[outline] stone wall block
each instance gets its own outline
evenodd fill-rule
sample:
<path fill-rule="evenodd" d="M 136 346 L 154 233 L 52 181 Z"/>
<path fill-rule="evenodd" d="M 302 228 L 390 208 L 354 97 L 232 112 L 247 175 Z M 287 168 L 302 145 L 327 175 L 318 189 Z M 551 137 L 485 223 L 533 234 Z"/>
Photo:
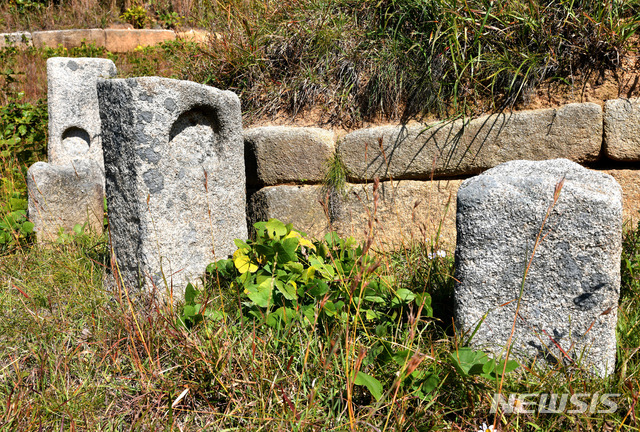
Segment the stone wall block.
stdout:
<path fill-rule="evenodd" d="M 348 184 L 345 193 L 329 193 L 320 185 L 285 185 L 266 187 L 261 189 L 252 195 L 249 201 L 249 219 L 250 225 L 258 221 L 276 218 L 286 223 L 292 223 L 295 228 L 305 232 L 312 237 L 321 238 L 332 229 L 344 236 L 352 236 L 361 241 L 366 238 L 368 231 L 368 223 L 372 216 L 375 220 L 374 242 L 377 249 L 389 249 L 408 245 L 414 241 L 435 240 L 436 234 L 440 228 L 439 246 L 452 250 L 455 244 L 455 205 L 456 193 L 460 180 L 427 182 L 408 181 L 381 182 L 378 188 L 377 211 L 374 215 L 374 188 L 372 184 Z"/>
<path fill-rule="evenodd" d="M 538 362 L 577 364 L 602 376 L 611 374 L 615 367 L 617 310 L 620 286 L 620 265 L 622 230 L 622 205 L 621 188 L 611 176 L 586 169 L 565 159 L 538 162 L 516 161 L 506 163 L 463 182 L 458 192 L 457 216 L 456 279 L 456 320 L 462 331 L 472 333 L 479 322 L 483 321 L 471 342 L 473 346 L 498 354 L 502 352 L 511 332 L 522 280 L 544 218 L 554 199 L 554 191 L 559 181 L 564 179 L 564 185 L 542 232 L 544 238 L 537 248 L 525 282 L 513 343 L 513 354 L 522 360 L 536 358 Z M 571 357 L 566 358 L 556 343 Z"/>
<path fill-rule="evenodd" d="M 245 145 L 247 154 L 247 183 L 252 186 L 273 185 L 288 183 L 318 183 L 322 181 L 327 170 L 327 164 L 334 154 L 335 148 L 335 136 L 333 132 L 317 128 L 299 127 L 285 127 L 274 126 L 249 129 L 244 132 Z"/>
<path fill-rule="evenodd" d="M 106 187 L 112 244 L 124 281 L 135 288 L 139 282 L 150 290 L 152 281 L 164 293 L 163 274 L 176 297 L 181 297 L 188 281 L 196 283 L 209 263 L 235 252 L 234 238 L 247 238 L 244 152 L 240 103 L 236 94 L 191 82 L 152 77 L 141 78 L 104 80 L 98 82 L 98 96 L 103 127 L 103 143 L 106 177 Z"/>
<path fill-rule="evenodd" d="M 604 147 L 606 157 L 618 161 L 640 161 L 640 99 L 635 98 L 631 99 L 620 99 L 610 100 L 605 103 L 604 116 Z"/>
<path fill-rule="evenodd" d="M 408 246 L 416 242 L 437 243 L 437 247 L 452 251 L 455 246 L 455 210 L 457 189 L 462 181 L 457 180 L 429 181 L 413 181 L 406 180 L 380 182 L 377 192 L 377 211 L 374 205 L 374 184 L 349 184 L 350 192 L 334 208 L 335 219 L 334 224 L 339 233 L 364 240 L 368 229 L 368 222 L 372 216 L 375 220 L 374 243 L 378 250 L 390 250 Z"/>
<path fill-rule="evenodd" d="M 639 220 L 640 212 L 640 170 L 630 169 L 608 169 L 601 172 L 611 175 L 619 184 L 621 186 L 623 199 L 623 221 L 631 223 L 630 227 L 635 225 Z"/>
<path fill-rule="evenodd" d="M 541 160 L 563 157 L 580 163 L 596 161 L 601 151 L 603 126 L 601 106 L 593 103 L 567 104 L 560 108 L 495 114 L 468 121 L 461 120 L 445 124 L 410 124 L 406 126 L 384 126 L 358 130 L 347 135 L 338 143 L 338 150 L 342 160 L 350 172 L 351 180 L 370 181 L 377 176 L 381 179 L 428 179 L 433 175 L 440 178 L 445 177 L 476 174 L 507 161 L 520 159 Z"/>
<path fill-rule="evenodd" d="M 29 168 L 27 176 L 29 203 L 28 214 L 30 219 L 34 224 L 34 228 L 38 242 L 49 241 L 55 241 L 58 237 L 60 228 L 67 232 L 71 232 L 76 224 L 87 225 L 94 233 L 101 234 L 103 226 L 104 179 L 102 169 L 93 161 L 89 159 L 80 159 L 63 166 L 57 166 L 42 162 L 37 162 Z"/>
<path fill-rule="evenodd" d="M 144 29 L 137 30 L 123 29 L 105 29 L 105 48 L 111 52 L 127 52 L 135 50 L 139 46 L 151 46 L 156 45 L 162 42 L 170 41 L 176 39 L 176 34 L 174 31 L 157 29 L 152 30 Z"/>
<path fill-rule="evenodd" d="M 71 48 L 80 47 L 84 41 L 87 45 L 92 43 L 100 47 L 105 46 L 105 30 L 101 29 L 72 29 L 70 30 L 37 31 L 32 33 L 33 45 L 37 48 L 55 48 L 61 45 L 67 48 Z"/>
<path fill-rule="evenodd" d="M 20 48 L 24 48 L 32 46 L 32 34 L 29 32 L 15 32 L 13 33 L 0 33 L 0 49 L 6 48 L 10 46 L 15 46 Z"/>
<path fill-rule="evenodd" d="M 101 168 L 104 166 L 101 139 L 101 127 L 96 87 L 97 79 L 114 77 L 117 72 L 115 65 L 111 60 L 92 58 L 73 58 L 55 57 L 47 60 L 49 131 L 48 162 L 57 165 L 65 165 L 76 158 L 87 158 L 96 162 Z"/>
<path fill-rule="evenodd" d="M 328 231 L 329 225 L 323 207 L 319 202 L 322 198 L 322 186 L 314 185 L 282 185 L 265 187 L 251 194 L 248 203 L 248 221 L 251 231 L 255 222 L 262 221 L 267 221 L 272 218 L 278 219 L 285 223 L 292 223 L 295 229 L 307 233 L 310 237 L 320 238 Z"/>

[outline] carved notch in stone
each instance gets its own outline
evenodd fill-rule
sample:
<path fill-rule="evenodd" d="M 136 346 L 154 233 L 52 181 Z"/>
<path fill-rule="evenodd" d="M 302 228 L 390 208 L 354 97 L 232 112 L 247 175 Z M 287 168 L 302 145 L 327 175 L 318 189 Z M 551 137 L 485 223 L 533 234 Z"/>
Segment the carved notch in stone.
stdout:
<path fill-rule="evenodd" d="M 132 287 L 144 286 L 151 289 L 154 285 L 162 290 L 166 279 L 175 298 L 181 296 L 187 282 L 197 283 L 209 263 L 235 251 L 234 238 L 247 238 L 244 155 L 240 103 L 235 94 L 191 82 L 152 77 L 143 78 L 104 80 L 97 85 L 102 124 L 107 196 L 112 244 L 123 279 Z"/>

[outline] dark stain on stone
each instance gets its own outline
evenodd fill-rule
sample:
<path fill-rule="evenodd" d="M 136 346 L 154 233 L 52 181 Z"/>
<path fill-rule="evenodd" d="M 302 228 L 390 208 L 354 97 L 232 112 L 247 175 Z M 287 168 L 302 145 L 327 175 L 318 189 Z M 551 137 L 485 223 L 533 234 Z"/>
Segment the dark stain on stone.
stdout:
<path fill-rule="evenodd" d="M 164 186 L 164 179 L 162 174 L 156 169 L 151 169 L 143 174 L 143 179 L 145 183 L 148 188 L 150 193 L 154 194 L 163 190 Z"/>
<path fill-rule="evenodd" d="M 74 61 L 69 61 L 67 64 L 67 65 L 72 71 L 76 71 L 78 68 L 78 64 Z"/>
<path fill-rule="evenodd" d="M 135 134 L 137 142 L 141 144 L 148 144 L 153 141 L 152 140 L 150 136 L 145 133 L 145 128 L 142 124 L 138 123 L 135 127 Z"/>
<path fill-rule="evenodd" d="M 153 96 L 150 94 L 145 92 L 141 92 L 139 95 L 139 99 L 142 101 L 149 102 L 153 102 Z"/>
<path fill-rule="evenodd" d="M 589 292 L 581 294 L 573 299 L 574 304 L 582 311 L 587 311 L 592 309 L 601 304 L 603 300 L 601 295 L 597 293 L 593 292 Z"/>
<path fill-rule="evenodd" d="M 177 105 L 174 99 L 170 98 L 166 98 L 164 102 L 164 106 L 168 111 L 172 112 L 176 110 L 177 106 Z"/>
<path fill-rule="evenodd" d="M 151 164 L 157 164 L 161 157 L 159 153 L 155 152 L 152 148 L 144 147 L 145 148 L 140 148 L 136 149 L 136 152 L 140 158 Z"/>
<path fill-rule="evenodd" d="M 151 123 L 151 122 L 153 119 L 153 113 L 149 111 L 143 111 L 139 113 L 139 115 L 141 120 L 147 123 Z"/>

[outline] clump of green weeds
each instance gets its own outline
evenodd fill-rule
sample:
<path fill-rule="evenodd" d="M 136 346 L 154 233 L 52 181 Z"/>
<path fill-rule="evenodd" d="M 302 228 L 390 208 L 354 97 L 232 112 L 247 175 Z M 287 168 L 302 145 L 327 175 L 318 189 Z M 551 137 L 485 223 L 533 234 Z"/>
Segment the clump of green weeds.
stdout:
<path fill-rule="evenodd" d="M 171 29 L 175 29 L 180 26 L 184 19 L 184 17 L 179 15 L 176 11 L 168 11 L 166 12 L 158 14 L 158 19 L 164 28 Z"/>
<path fill-rule="evenodd" d="M 120 19 L 131 24 L 135 29 L 140 29 L 144 28 L 148 20 L 147 12 L 145 8 L 139 5 L 133 6 L 125 10 L 125 11 L 121 16 L 120 14 Z"/>
<path fill-rule="evenodd" d="M 14 86 L 17 80 L 13 70 L 8 66 L 0 74 L 4 82 L 3 91 L 8 103 L 0 107 L 0 186 L 0 253 L 4 254 L 31 241 L 33 237 L 34 224 L 26 219 L 27 204 L 26 177 L 27 168 L 38 160 L 42 160 L 46 154 L 46 146 L 47 110 L 44 103 L 31 104 L 22 101 L 23 94 L 15 91 Z"/>
<path fill-rule="evenodd" d="M 393 279 L 378 272 L 380 263 L 367 253 L 370 245 L 360 245 L 352 238 L 342 239 L 335 233 L 328 233 L 323 240 L 312 242 L 301 233 L 275 219 L 255 224 L 256 238 L 252 241 L 235 240 L 238 248 L 231 259 L 221 260 L 209 266 L 208 271 L 217 280 L 227 281 L 231 289 L 240 290 L 244 315 L 273 327 L 296 322 L 304 326 L 314 326 L 336 321 L 343 323 L 360 320 L 362 325 L 372 329 L 383 322 L 393 322 L 401 316 L 403 307 L 412 304 L 423 309 L 426 316 L 431 316 L 430 298 L 429 294 L 415 293 L 406 288 L 395 288 Z"/>

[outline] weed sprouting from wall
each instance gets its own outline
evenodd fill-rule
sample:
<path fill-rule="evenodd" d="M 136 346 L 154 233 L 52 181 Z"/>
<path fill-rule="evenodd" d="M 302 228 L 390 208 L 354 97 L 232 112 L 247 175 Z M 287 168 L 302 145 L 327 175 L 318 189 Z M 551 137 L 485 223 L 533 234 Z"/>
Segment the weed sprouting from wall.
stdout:
<path fill-rule="evenodd" d="M 327 171 L 323 180 L 323 186 L 321 192 L 321 199 L 324 203 L 330 222 L 333 222 L 339 218 L 341 214 L 341 201 L 347 192 L 347 186 L 346 181 L 348 172 L 337 151 L 327 164 Z"/>

